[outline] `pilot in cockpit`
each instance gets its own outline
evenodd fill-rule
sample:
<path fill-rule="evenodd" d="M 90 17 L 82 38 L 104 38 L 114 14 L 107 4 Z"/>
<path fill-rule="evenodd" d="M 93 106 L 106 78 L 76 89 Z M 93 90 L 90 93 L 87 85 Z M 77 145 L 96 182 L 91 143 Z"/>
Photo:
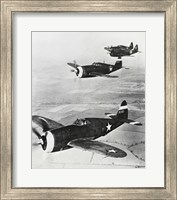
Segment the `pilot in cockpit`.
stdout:
<path fill-rule="evenodd" d="M 87 121 L 84 119 L 77 119 L 74 123 L 75 125 L 80 126 L 87 125 Z"/>

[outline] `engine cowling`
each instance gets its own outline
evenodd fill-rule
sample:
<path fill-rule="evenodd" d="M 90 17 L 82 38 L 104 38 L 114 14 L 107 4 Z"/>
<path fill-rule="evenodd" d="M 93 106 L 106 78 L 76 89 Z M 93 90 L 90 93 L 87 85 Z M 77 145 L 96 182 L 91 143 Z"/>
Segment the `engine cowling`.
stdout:
<path fill-rule="evenodd" d="M 84 71 L 82 67 L 77 67 L 77 71 L 76 75 L 80 78 L 82 78 L 84 73 Z"/>
<path fill-rule="evenodd" d="M 42 148 L 45 152 L 50 153 L 54 150 L 55 144 L 55 139 L 53 134 L 49 131 L 48 131 L 44 134 L 46 135 L 41 136 L 41 139 L 39 140 L 42 140 L 41 143 Z"/>
<path fill-rule="evenodd" d="M 53 129 L 55 130 L 47 131 L 42 135 L 40 139 L 40 143 L 42 147 L 43 150 L 47 153 L 55 152 L 64 150 L 70 148 L 67 144 L 68 143 L 67 134 L 62 134 L 65 132 L 63 132 L 59 129 Z"/>

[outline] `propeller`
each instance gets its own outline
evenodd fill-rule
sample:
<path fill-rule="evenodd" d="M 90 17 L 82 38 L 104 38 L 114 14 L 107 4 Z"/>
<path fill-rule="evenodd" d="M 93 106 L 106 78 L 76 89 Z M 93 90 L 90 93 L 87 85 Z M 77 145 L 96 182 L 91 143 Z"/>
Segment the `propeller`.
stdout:
<path fill-rule="evenodd" d="M 112 49 L 112 45 L 111 47 L 107 46 L 109 47 L 104 47 L 104 49 L 108 51 L 110 53 Z"/>
<path fill-rule="evenodd" d="M 70 71 L 72 72 L 76 72 L 78 70 L 71 69 Z"/>
<path fill-rule="evenodd" d="M 76 60 L 73 60 L 73 62 L 76 69 L 78 65 L 77 64 Z"/>
<path fill-rule="evenodd" d="M 40 147 L 38 146 L 42 144 L 38 143 L 35 143 L 37 142 L 31 144 L 33 145 L 31 146 L 36 147 Z"/>
<path fill-rule="evenodd" d="M 45 132 L 49 130 L 50 128 L 48 124 L 48 123 L 45 118 L 41 117 L 38 117 L 38 119 L 41 125 L 42 128 L 43 126 L 43 132 Z"/>
<path fill-rule="evenodd" d="M 73 59 L 73 63 L 67 63 L 68 65 L 72 67 L 73 68 L 69 71 L 76 73 L 77 76 L 79 72 L 78 66 L 79 68 L 80 64 L 79 66 L 75 60 L 74 61 Z"/>
<path fill-rule="evenodd" d="M 41 134 L 36 130 L 38 129 L 32 128 L 33 133 L 39 138 L 37 139 L 41 139 Z"/>
<path fill-rule="evenodd" d="M 46 137 L 47 133 L 45 131 L 44 133 L 46 134 L 43 135 L 42 136 L 36 128 L 32 128 L 33 133 L 38 137 L 39 141 L 31 144 L 35 147 L 36 146 L 37 146 L 41 145 L 43 149 L 44 151 L 46 147 Z"/>

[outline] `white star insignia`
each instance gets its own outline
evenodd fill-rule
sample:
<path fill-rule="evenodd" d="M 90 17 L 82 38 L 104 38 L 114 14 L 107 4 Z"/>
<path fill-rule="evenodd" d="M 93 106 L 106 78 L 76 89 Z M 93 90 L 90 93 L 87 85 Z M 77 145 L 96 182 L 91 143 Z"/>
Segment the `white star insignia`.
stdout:
<path fill-rule="evenodd" d="M 117 152 L 113 149 L 111 149 L 107 152 L 111 153 L 115 153 Z"/>
<path fill-rule="evenodd" d="M 107 127 L 106 125 L 107 131 L 110 131 L 112 126 L 112 125 L 108 123 Z"/>
<path fill-rule="evenodd" d="M 110 72 L 114 69 L 113 68 L 111 65 L 109 68 Z"/>

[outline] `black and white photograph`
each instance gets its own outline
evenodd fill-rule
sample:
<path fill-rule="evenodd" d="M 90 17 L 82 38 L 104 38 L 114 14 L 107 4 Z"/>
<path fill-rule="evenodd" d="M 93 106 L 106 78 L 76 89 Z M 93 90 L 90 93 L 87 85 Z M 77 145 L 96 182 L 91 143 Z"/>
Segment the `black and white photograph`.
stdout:
<path fill-rule="evenodd" d="M 31 169 L 110 169 L 145 168 L 146 164 L 145 159 L 146 150 L 145 115 L 145 83 L 146 61 L 146 32 L 128 32 L 122 31 L 106 32 L 102 31 L 98 32 L 67 32 L 63 31 L 48 32 L 42 31 L 40 32 L 31 32 L 31 59 L 32 81 L 32 114 L 31 118 L 32 122 L 31 143 Z"/>

